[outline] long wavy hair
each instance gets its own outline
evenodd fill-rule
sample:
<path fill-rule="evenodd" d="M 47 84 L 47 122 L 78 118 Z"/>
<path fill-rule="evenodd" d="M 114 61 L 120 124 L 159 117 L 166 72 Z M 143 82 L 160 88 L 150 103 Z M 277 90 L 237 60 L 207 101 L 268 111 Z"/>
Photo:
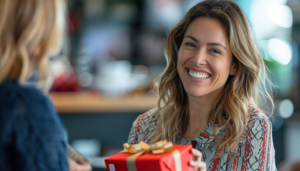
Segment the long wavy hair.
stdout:
<path fill-rule="evenodd" d="M 6 80 L 16 80 L 23 83 L 30 75 L 32 71 L 32 60 L 34 60 L 34 66 L 39 70 L 39 86 L 42 87 L 47 80 L 49 75 L 48 62 L 48 58 L 59 51 L 62 41 L 65 26 L 65 5 L 63 0 L 0 0 L 0 79 L 0 83 Z M 35 59 L 31 59 L 31 54 L 37 46 L 39 49 L 39 53 Z"/>
<path fill-rule="evenodd" d="M 218 121 L 228 127 L 226 134 L 219 139 L 219 149 L 221 153 L 226 149 L 236 149 L 239 141 L 244 137 L 248 122 L 248 114 L 250 107 L 260 108 L 258 101 L 261 99 L 267 99 L 273 104 L 271 94 L 267 88 L 268 82 L 271 83 L 267 76 L 267 70 L 265 67 L 264 62 L 256 46 L 253 34 L 249 23 L 242 9 L 236 4 L 230 1 L 214 0 L 207 0 L 199 3 L 190 9 L 184 17 L 167 35 L 165 49 L 165 53 L 167 65 L 164 71 L 155 81 L 155 85 L 158 89 L 159 99 L 158 107 L 159 115 L 159 123 L 156 132 L 153 133 L 153 138 L 150 142 L 155 142 L 162 139 L 167 139 L 178 143 L 178 137 L 183 136 L 187 128 L 189 115 L 188 114 L 188 97 L 179 76 L 177 69 L 178 52 L 180 48 L 185 33 L 191 22 L 200 17 L 206 17 L 217 20 L 225 27 L 229 41 L 230 47 L 233 55 L 233 59 L 237 64 L 237 72 L 235 76 L 229 76 L 225 87 L 214 106 L 210 118 L 211 121 Z M 213 122 L 213 127 L 215 126 L 215 122 Z M 213 134 L 216 135 L 215 129 Z"/>

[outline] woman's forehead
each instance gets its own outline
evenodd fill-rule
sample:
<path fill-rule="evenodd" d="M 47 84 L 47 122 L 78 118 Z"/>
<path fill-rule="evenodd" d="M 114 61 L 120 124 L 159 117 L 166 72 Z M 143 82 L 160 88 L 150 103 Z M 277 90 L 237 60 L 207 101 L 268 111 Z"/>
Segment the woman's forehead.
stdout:
<path fill-rule="evenodd" d="M 215 42 L 219 43 L 228 44 L 228 40 L 225 27 L 222 24 L 222 23 L 217 20 L 206 17 L 202 17 L 195 19 L 188 27 L 185 33 L 185 36 L 191 36 L 195 38 L 200 42 L 207 42 L 207 41 L 211 42 Z"/>

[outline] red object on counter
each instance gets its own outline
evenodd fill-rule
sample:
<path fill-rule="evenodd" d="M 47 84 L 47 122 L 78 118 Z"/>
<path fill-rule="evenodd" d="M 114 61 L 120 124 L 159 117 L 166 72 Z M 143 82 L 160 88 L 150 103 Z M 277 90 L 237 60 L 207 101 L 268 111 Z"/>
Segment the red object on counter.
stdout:
<path fill-rule="evenodd" d="M 159 154 L 149 154 L 147 153 L 137 157 L 135 161 L 135 163 L 137 171 L 176 171 L 175 164 L 175 160 L 173 155 L 170 151 L 165 153 Z M 128 157 L 132 155 L 133 154 L 127 153 L 117 153 L 117 154 L 110 157 L 106 159 L 105 160 L 107 171 L 129 171 L 127 165 L 126 161 Z M 192 148 L 192 145 L 175 145 L 171 148 L 178 150 L 180 154 L 181 163 L 182 171 L 194 171 L 193 167 L 189 165 L 189 162 L 193 160 L 193 157 L 191 152 Z"/>
<path fill-rule="evenodd" d="M 76 74 L 74 73 L 72 74 L 67 74 L 61 75 L 55 78 L 51 89 L 51 92 L 72 92 L 79 91 L 81 88 L 78 82 L 78 79 Z"/>

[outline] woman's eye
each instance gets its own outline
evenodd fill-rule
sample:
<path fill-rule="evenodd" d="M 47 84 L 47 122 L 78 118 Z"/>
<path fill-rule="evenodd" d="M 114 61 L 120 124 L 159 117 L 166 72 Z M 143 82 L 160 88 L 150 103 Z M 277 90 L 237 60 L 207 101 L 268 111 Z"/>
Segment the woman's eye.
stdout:
<path fill-rule="evenodd" d="M 190 43 L 186 43 L 186 45 L 191 47 L 195 47 L 196 46 Z"/>
<path fill-rule="evenodd" d="M 211 52 L 221 54 L 218 50 L 215 50 L 214 49 L 210 50 Z"/>

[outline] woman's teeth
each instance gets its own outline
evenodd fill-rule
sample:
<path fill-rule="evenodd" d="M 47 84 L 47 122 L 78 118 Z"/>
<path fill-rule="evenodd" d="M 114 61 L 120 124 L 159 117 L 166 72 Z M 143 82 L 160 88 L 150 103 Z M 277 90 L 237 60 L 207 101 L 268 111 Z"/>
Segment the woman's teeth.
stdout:
<path fill-rule="evenodd" d="M 190 70 L 189 69 L 189 74 L 193 77 L 195 78 L 199 78 L 203 79 L 211 77 L 209 75 L 197 72 L 193 72 Z"/>

